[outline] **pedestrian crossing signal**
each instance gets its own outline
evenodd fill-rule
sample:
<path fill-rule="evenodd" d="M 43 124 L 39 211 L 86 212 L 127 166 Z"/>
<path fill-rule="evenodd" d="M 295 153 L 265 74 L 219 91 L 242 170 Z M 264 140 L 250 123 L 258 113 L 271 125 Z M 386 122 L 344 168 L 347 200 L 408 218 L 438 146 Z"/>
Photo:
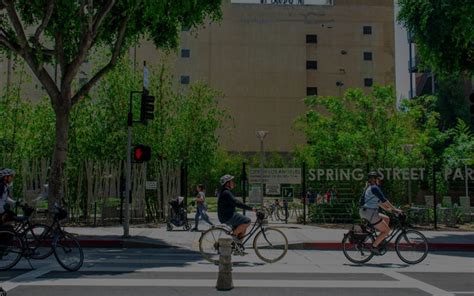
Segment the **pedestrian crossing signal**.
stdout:
<path fill-rule="evenodd" d="M 150 96 L 148 90 L 144 89 L 142 93 L 141 102 L 141 106 L 140 121 L 144 124 L 146 125 L 148 120 L 150 120 L 154 119 L 154 106 L 155 98 L 154 96 Z"/>
<path fill-rule="evenodd" d="M 133 154 L 135 162 L 145 162 L 150 160 L 151 158 L 151 148 L 148 146 L 142 145 L 138 145 L 134 147 L 134 149 Z"/>

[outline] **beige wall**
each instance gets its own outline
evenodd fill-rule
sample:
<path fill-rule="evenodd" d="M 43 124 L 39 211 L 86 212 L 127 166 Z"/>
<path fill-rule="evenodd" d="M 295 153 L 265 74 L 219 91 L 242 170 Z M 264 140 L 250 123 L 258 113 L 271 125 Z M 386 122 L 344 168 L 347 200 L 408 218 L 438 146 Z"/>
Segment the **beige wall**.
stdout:
<path fill-rule="evenodd" d="M 181 75 L 189 75 L 192 82 L 198 80 L 205 81 L 226 95 L 219 100 L 230 112 L 234 119 L 235 129 L 231 135 L 223 131 L 221 141 L 226 149 L 234 151 L 255 151 L 259 149 L 259 142 L 255 135 L 255 130 L 268 130 L 269 134 L 265 140 L 265 148 L 275 151 L 291 151 L 297 143 L 304 143 L 304 137 L 291 129 L 295 118 L 306 111 L 302 100 L 306 95 L 306 87 L 317 86 L 319 95 L 337 95 L 349 87 L 363 87 L 364 78 L 373 78 L 375 84 L 395 84 L 394 51 L 394 8 L 392 0 L 337 0 L 333 6 L 289 6 L 234 4 L 227 0 L 223 8 L 223 20 L 219 23 L 210 24 L 196 32 L 183 32 L 181 36 L 181 48 L 190 49 L 191 58 L 181 58 L 178 51 L 172 62 L 177 81 Z M 138 59 L 154 56 L 152 44 L 141 46 Z M 318 34 L 318 44 L 306 44 L 306 34 Z M 306 70 L 306 60 L 318 60 L 318 70 Z M 363 61 L 363 51 L 372 51 L 374 61 Z M 363 25 L 372 26 L 372 35 L 363 35 Z M 340 90 L 336 85 L 337 80 L 344 83 Z M 342 50 L 347 51 L 345 55 L 340 54 Z"/>

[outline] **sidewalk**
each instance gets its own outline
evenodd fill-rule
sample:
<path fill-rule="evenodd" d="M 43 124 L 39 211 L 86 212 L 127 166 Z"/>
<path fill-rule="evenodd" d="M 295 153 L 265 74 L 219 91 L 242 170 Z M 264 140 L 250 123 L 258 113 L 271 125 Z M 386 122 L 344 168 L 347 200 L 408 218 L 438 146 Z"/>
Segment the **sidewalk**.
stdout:
<path fill-rule="evenodd" d="M 167 231 L 165 223 L 157 227 L 149 228 L 130 227 L 130 238 L 123 238 L 123 230 L 122 226 L 103 227 L 66 227 L 67 231 L 77 234 L 82 246 L 86 247 L 123 248 L 172 248 L 174 247 L 198 250 L 198 243 L 201 233 L 185 231 L 180 227 L 172 231 Z M 344 229 L 328 229 L 312 225 L 269 223 L 273 227 L 281 228 L 287 236 L 289 243 L 289 248 L 295 250 L 340 250 L 342 246 L 341 243 L 344 233 L 348 231 Z M 474 232 L 436 231 L 422 231 L 428 240 L 431 251 L 470 251 L 474 252 Z M 200 220 L 200 230 L 206 230 L 209 226 L 204 222 Z M 217 223 L 217 219 L 214 213 L 210 213 L 211 220 Z M 194 220 L 190 217 L 190 223 L 194 224 Z"/>

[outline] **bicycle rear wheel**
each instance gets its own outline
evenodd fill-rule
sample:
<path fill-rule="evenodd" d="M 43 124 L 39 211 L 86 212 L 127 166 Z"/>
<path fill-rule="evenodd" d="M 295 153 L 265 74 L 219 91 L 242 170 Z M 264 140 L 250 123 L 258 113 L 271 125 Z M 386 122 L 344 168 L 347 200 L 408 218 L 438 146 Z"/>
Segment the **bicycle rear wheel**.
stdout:
<path fill-rule="evenodd" d="M 253 247 L 257 256 L 263 261 L 268 263 L 272 263 L 276 262 L 280 260 L 286 255 L 288 248 L 288 241 L 286 237 L 282 231 L 276 228 L 267 227 L 269 228 L 263 228 L 255 237 L 253 243 Z"/>
<path fill-rule="evenodd" d="M 395 242 L 395 246 L 397 254 L 402 261 L 409 264 L 416 264 L 422 262 L 426 257 L 428 253 L 428 243 L 426 237 L 421 233 L 415 230 L 410 229 L 402 232 L 397 238 Z"/>
<path fill-rule="evenodd" d="M 28 243 L 28 247 L 33 249 L 33 253 L 31 256 L 32 259 L 38 260 L 47 258 L 53 254 L 52 243 L 52 234 L 48 225 L 40 224 L 34 224 L 30 229 L 26 230 L 26 239 Z"/>
<path fill-rule="evenodd" d="M 84 257 L 82 249 L 79 243 L 71 234 L 67 233 L 60 233 L 55 239 L 53 243 L 53 248 L 55 256 L 59 264 L 65 269 L 69 271 L 75 271 L 79 270 L 83 263 Z"/>
<path fill-rule="evenodd" d="M 212 263 L 217 264 L 219 263 L 219 244 L 218 242 L 220 238 L 230 238 L 230 237 L 226 230 L 222 228 L 211 228 L 202 233 L 199 242 L 199 249 L 204 259 Z"/>
<path fill-rule="evenodd" d="M 23 245 L 21 239 L 14 232 L 6 230 L 0 230 L 0 270 L 7 270 L 12 268 L 18 263 L 22 256 Z"/>
<path fill-rule="evenodd" d="M 343 248 L 343 252 L 346 258 L 350 261 L 357 264 L 362 264 L 368 262 L 374 255 L 369 249 L 373 242 L 373 238 L 371 235 L 367 235 L 363 240 L 351 240 L 351 234 L 346 234 L 342 242 Z"/>
<path fill-rule="evenodd" d="M 281 221 L 286 221 L 288 220 L 289 212 L 287 211 L 282 207 L 278 207 L 277 209 L 276 207 L 276 215 L 278 220 Z"/>

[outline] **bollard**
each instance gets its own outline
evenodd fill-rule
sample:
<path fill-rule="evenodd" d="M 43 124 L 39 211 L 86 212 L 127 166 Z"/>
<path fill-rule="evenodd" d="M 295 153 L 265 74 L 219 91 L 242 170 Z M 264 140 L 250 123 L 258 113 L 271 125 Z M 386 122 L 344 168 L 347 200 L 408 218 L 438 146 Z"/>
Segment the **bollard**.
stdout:
<path fill-rule="evenodd" d="M 0 288 L 0 296 L 7 296 L 7 292 L 1 287 Z"/>
<path fill-rule="evenodd" d="M 232 238 L 220 238 L 218 242 L 219 242 L 219 249 L 220 253 L 219 262 L 219 270 L 217 282 L 216 289 L 220 291 L 225 291 L 230 290 L 234 288 L 232 278 L 232 263 L 231 259 L 232 249 Z"/>

